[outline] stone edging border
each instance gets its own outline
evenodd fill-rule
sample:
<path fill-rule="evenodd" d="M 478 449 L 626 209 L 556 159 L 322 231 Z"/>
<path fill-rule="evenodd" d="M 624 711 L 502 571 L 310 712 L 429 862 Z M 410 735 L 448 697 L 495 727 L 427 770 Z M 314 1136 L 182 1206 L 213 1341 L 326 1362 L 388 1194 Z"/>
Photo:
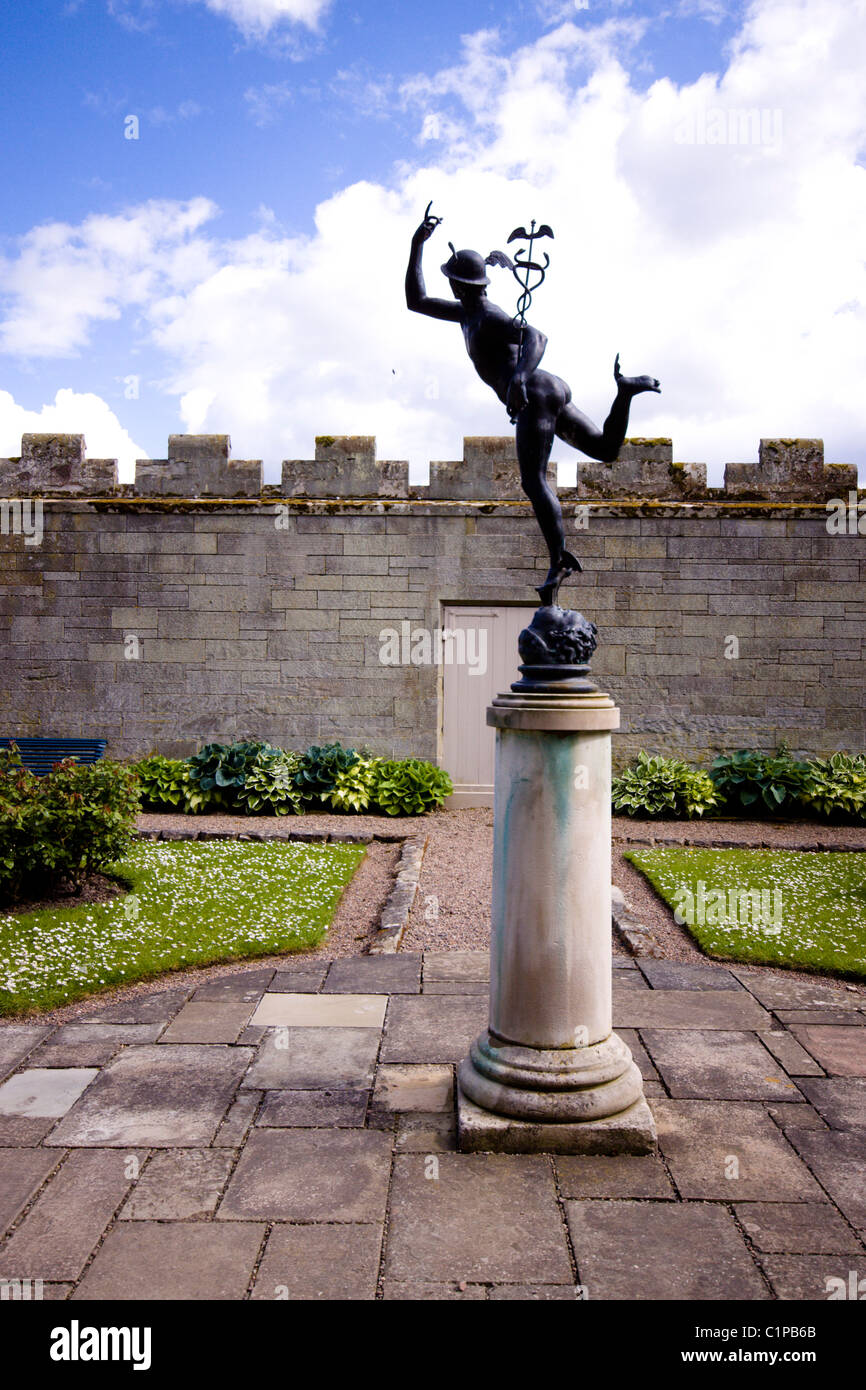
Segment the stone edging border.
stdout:
<path fill-rule="evenodd" d="M 380 914 L 379 925 L 368 954 L 389 954 L 397 951 L 402 941 L 417 892 L 423 858 L 428 842 L 427 834 L 406 835 L 395 831 L 360 832 L 346 831 L 326 832 L 286 827 L 286 833 L 267 834 L 256 831 L 230 831 L 182 830 L 169 833 L 156 829 L 135 831 L 135 839 L 154 841 L 206 841 L 229 840 L 260 842 L 275 839 L 284 841 L 368 844 L 374 841 L 389 843 L 403 843 L 394 883 Z"/>
<path fill-rule="evenodd" d="M 406 930 L 409 916 L 417 893 L 422 863 L 428 840 L 427 834 L 418 834 L 404 839 L 394 886 L 381 912 L 378 932 L 369 948 L 369 954 L 391 954 L 398 950 Z"/>
<path fill-rule="evenodd" d="M 653 935 L 631 912 L 622 892 L 615 884 L 611 886 L 611 914 L 613 930 L 632 955 L 661 959 L 665 958 L 665 954 Z"/>

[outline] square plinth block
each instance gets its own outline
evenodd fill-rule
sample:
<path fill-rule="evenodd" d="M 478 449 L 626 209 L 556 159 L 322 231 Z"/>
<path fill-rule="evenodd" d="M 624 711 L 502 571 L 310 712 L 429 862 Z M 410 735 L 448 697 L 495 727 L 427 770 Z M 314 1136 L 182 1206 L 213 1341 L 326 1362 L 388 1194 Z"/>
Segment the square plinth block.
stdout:
<path fill-rule="evenodd" d="M 458 1149 L 462 1152 L 489 1152 L 515 1154 L 542 1153 L 596 1155 L 643 1155 L 657 1152 L 657 1138 L 654 1120 L 646 1100 L 642 1098 L 621 1113 L 601 1120 L 557 1123 L 529 1122 L 493 1113 L 478 1106 L 466 1096 L 458 1084 Z"/>

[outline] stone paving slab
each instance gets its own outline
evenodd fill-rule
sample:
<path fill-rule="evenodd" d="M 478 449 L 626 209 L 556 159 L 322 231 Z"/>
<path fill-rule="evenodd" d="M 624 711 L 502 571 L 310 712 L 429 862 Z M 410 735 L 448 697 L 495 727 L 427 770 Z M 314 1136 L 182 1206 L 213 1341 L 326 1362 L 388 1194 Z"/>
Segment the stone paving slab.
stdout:
<path fill-rule="evenodd" d="M 772 1026 L 771 1016 L 746 992 L 723 991 L 667 990 L 623 991 L 614 994 L 613 1027 L 653 1028 L 719 1029 L 725 1031 L 763 1031 Z"/>
<path fill-rule="evenodd" d="M 663 1163 L 655 1156 L 630 1156 L 604 1157 L 559 1155 L 554 1159 L 562 1198 L 570 1199 L 585 1199 L 598 1198 L 611 1199 L 634 1198 L 673 1200 L 676 1195 Z"/>
<path fill-rule="evenodd" d="M 650 1081 L 659 1082 L 660 1077 L 636 1029 L 620 1028 L 617 1032 L 622 1041 L 628 1046 L 645 1082 Z"/>
<path fill-rule="evenodd" d="M 862 1254 L 861 1246 L 850 1228 L 828 1202 L 798 1203 L 755 1202 L 735 1205 L 734 1211 L 755 1249 L 763 1253 L 818 1254 Z"/>
<path fill-rule="evenodd" d="M 565 1206 L 581 1283 L 587 1288 L 589 1299 L 634 1300 L 765 1300 L 770 1296 L 731 1215 L 723 1208 L 702 1203 L 674 1203 L 567 1201 Z"/>
<path fill-rule="evenodd" d="M 864 996 L 858 992 L 847 991 L 844 985 L 825 982 L 819 979 L 805 979 L 736 967 L 731 971 L 764 1007 L 773 1011 L 801 1009 L 821 1009 L 830 1006 L 847 1010 L 855 1010 L 863 1006 Z"/>
<path fill-rule="evenodd" d="M 266 1128 L 358 1128 L 364 1126 L 370 1094 L 369 1090 L 316 1090 L 277 1091 L 269 1090 L 266 1094 L 263 1106 L 256 1120 L 256 1125 Z"/>
<path fill-rule="evenodd" d="M 304 1027 L 381 1028 L 384 1021 L 388 998 L 380 994 L 283 994 L 268 991 L 263 997 L 252 1015 L 251 1024 L 269 1027 L 280 1026 L 297 1028 Z"/>
<path fill-rule="evenodd" d="M 371 1300 L 375 1297 L 383 1229 L 380 1225 L 327 1225 L 278 1225 L 271 1232 L 252 1292 L 252 1299 L 327 1300 Z"/>
<path fill-rule="evenodd" d="M 806 1162 L 828 1195 L 851 1224 L 863 1235 L 866 1231 L 866 1129 L 821 1131 L 792 1128 L 786 1131 L 786 1136 L 796 1150 Z"/>
<path fill-rule="evenodd" d="M 332 962 L 328 961 L 315 961 L 302 954 L 292 957 L 287 957 L 276 971 L 268 987 L 268 991 L 281 992 L 315 992 L 322 986 Z"/>
<path fill-rule="evenodd" d="M 215 1000 L 203 1000 L 195 999 L 185 1004 L 160 1038 L 161 1043 L 234 1043 L 247 1024 L 259 998 L 258 990 L 251 998 L 226 998 Z"/>
<path fill-rule="evenodd" d="M 388 955 L 365 956 L 334 960 L 328 972 L 324 987 L 325 993 L 350 993 L 417 994 L 420 990 L 422 958 L 420 954 L 405 954 L 401 952 Z"/>
<path fill-rule="evenodd" d="M 251 1058 L 250 1049 L 217 1045 L 157 1044 L 128 1049 L 106 1067 L 47 1139 L 47 1144 L 89 1147 L 127 1146 L 174 1147 L 200 1147 L 211 1142 Z"/>
<path fill-rule="evenodd" d="M 190 994 L 190 987 L 180 986 L 169 989 L 162 989 L 150 994 L 142 994 L 113 1004 L 95 1008 L 80 1015 L 79 1022 L 97 1022 L 105 1024 L 167 1024 L 181 1008 Z"/>
<path fill-rule="evenodd" d="M 228 1179 L 236 1154 L 230 1149 L 182 1149 L 158 1151 L 151 1159 L 119 1214 L 124 1220 L 181 1220 L 204 1219 L 213 1213 Z"/>
<path fill-rule="evenodd" d="M 431 1113 L 418 1112 L 399 1115 L 396 1122 L 394 1146 L 397 1152 L 435 1153 L 456 1151 L 456 1121 L 452 1112 L 444 1113 Z"/>
<path fill-rule="evenodd" d="M 421 1284 L 413 1282 L 384 1279 L 383 1284 L 383 1297 L 385 1301 L 487 1301 L 487 1288 L 482 1284 L 426 1283 Z"/>
<path fill-rule="evenodd" d="M 823 1069 L 792 1035 L 784 1030 L 775 1028 L 761 1034 L 762 1043 L 791 1077 L 798 1078 L 823 1075 Z"/>
<path fill-rule="evenodd" d="M 820 1010 L 812 1009 L 775 1009 L 776 1017 L 786 1028 L 795 1025 L 813 1025 L 862 1027 L 866 1019 L 862 1013 L 828 1006 Z"/>
<path fill-rule="evenodd" d="M 270 988 L 276 972 L 273 967 L 239 972 L 209 980 L 197 987 L 193 996 L 193 1002 L 257 1002 L 261 994 Z"/>
<path fill-rule="evenodd" d="M 435 981 L 424 984 L 423 991 L 424 995 L 473 995 L 482 996 L 487 999 L 489 992 L 489 982 L 483 981 Z"/>
<path fill-rule="evenodd" d="M 240 1090 L 219 1127 L 213 1142 L 213 1146 L 223 1146 L 231 1148 L 239 1148 L 246 1137 L 253 1122 L 262 1098 L 262 1093 L 254 1090 Z"/>
<path fill-rule="evenodd" d="M 795 1025 L 791 1030 L 794 1036 L 819 1063 L 829 1075 L 866 1077 L 866 1028 L 859 1026 L 826 1026 L 817 1025 Z"/>
<path fill-rule="evenodd" d="M 796 1086 L 752 1033 L 714 1030 L 661 1029 L 642 1029 L 642 1038 L 672 1097 L 737 1100 L 788 1099 L 799 1094 Z"/>
<path fill-rule="evenodd" d="M 384 1064 L 379 1067 L 373 1101 L 374 1105 L 387 1110 L 398 1111 L 416 1110 L 426 1112 L 449 1111 L 453 1108 L 454 1088 L 454 1074 L 450 1066 L 427 1064 Z"/>
<path fill-rule="evenodd" d="M 761 1264 L 778 1298 L 793 1301 L 827 1301 L 833 1295 L 836 1299 L 857 1297 L 861 1301 L 866 1293 L 866 1257 L 848 1255 L 761 1255 Z"/>
<path fill-rule="evenodd" d="M 694 965 L 670 961 L 645 958 L 640 961 L 639 970 L 654 989 L 671 990 L 724 990 L 741 991 L 744 987 L 730 970 L 714 966 Z"/>
<path fill-rule="evenodd" d="M 18 1066 L 23 1060 L 52 1030 L 49 1025 L 25 1024 L 5 1024 L 0 1029 L 0 1079 L 6 1076 Z"/>
<path fill-rule="evenodd" d="M 698 1100 L 658 1100 L 653 1102 L 660 1150 L 667 1161 L 679 1192 L 686 1199 L 733 1201 L 752 1199 L 765 1201 L 769 1192 L 776 1201 L 821 1200 L 824 1196 L 805 1164 L 799 1159 L 782 1134 L 760 1105 L 743 1102 L 717 1102 Z M 804 1131 L 825 1142 L 827 1132 Z"/>
<path fill-rule="evenodd" d="M 502 1284 L 491 1286 L 488 1299 L 495 1301 L 571 1301 L 582 1297 L 582 1292 L 573 1285 L 537 1284 L 531 1285 Z"/>
<path fill-rule="evenodd" d="M 7 1230 L 61 1159 L 62 1155 L 43 1148 L 24 1148 L 18 1149 L 0 1150 L 0 1235 Z"/>
<path fill-rule="evenodd" d="M 488 951 L 462 951 L 436 952 L 426 951 L 424 955 L 423 977 L 425 985 L 429 982 L 459 982 L 465 980 L 488 982 L 490 973 L 490 959 Z"/>
<path fill-rule="evenodd" d="M 244 1079 L 243 1086 L 264 1090 L 337 1089 L 367 1090 L 372 1087 L 380 1041 L 379 1031 L 368 1028 L 292 1028 L 268 1030 L 259 1046 L 256 1059 Z"/>
<path fill-rule="evenodd" d="M 808 1078 L 801 1082 L 801 1088 L 814 1107 L 833 1129 L 866 1128 L 866 1078 Z"/>
<path fill-rule="evenodd" d="M 0 1252 L 0 1273 L 5 1277 L 28 1278 L 59 1281 L 77 1279 L 101 1236 L 129 1189 L 134 1177 L 134 1164 L 140 1164 L 146 1155 L 135 1151 L 116 1152 L 112 1151 L 80 1150 L 70 1154 Z"/>
<path fill-rule="evenodd" d="M 32 1052 L 28 1060 L 33 1067 L 102 1067 L 125 1045 L 155 1042 L 164 1026 L 160 1023 L 135 1025 L 85 1022 L 61 1026 Z"/>
<path fill-rule="evenodd" d="M 14 1074 L 0 1086 L 0 1115 L 56 1119 L 65 1115 L 99 1074 L 98 1068 L 50 1068 L 32 1067 Z"/>
<path fill-rule="evenodd" d="M 381 1223 L 385 1215 L 391 1159 L 390 1136 L 381 1132 L 332 1129 L 256 1130 L 250 1135 L 216 1216 L 220 1221 L 257 1218 L 276 1221 L 352 1222 Z"/>
<path fill-rule="evenodd" d="M 120 1222 L 109 1233 L 73 1296 L 73 1300 L 237 1300 L 245 1296 L 267 1228 L 263 1223 Z"/>
<path fill-rule="evenodd" d="M 395 1159 L 385 1276 L 390 1279 L 437 1283 L 452 1280 L 471 1282 L 572 1282 L 572 1275 L 565 1232 L 557 1203 L 551 1166 L 546 1157 L 442 1154 L 437 1156 L 401 1155 Z"/>
<path fill-rule="evenodd" d="M 487 996 L 402 996 L 391 998 L 380 1060 L 390 1063 L 457 1063 L 467 1054 L 471 1041 L 487 1026 L 488 1010 Z"/>
<path fill-rule="evenodd" d="M 825 1130 L 829 1127 L 823 1119 L 811 1105 L 800 1102 L 782 1102 L 767 1105 L 766 1110 L 771 1119 L 784 1131 L 791 1127 L 815 1128 Z"/>

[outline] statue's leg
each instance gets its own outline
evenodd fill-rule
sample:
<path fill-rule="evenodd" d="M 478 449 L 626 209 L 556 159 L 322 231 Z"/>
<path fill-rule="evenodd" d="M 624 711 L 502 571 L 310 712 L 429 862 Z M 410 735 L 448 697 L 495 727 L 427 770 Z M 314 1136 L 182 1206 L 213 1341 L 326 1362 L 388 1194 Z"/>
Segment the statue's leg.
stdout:
<path fill-rule="evenodd" d="M 631 398 L 627 391 L 618 391 L 608 416 L 601 430 L 573 404 L 564 405 L 556 420 L 555 434 L 567 443 L 590 457 L 605 462 L 614 462 L 626 436 Z"/>
<path fill-rule="evenodd" d="M 556 566 L 564 549 L 564 533 L 561 508 L 558 499 L 547 478 L 547 469 L 554 437 L 556 417 L 543 401 L 534 400 L 530 393 L 530 401 L 518 416 L 516 426 L 516 444 L 522 488 L 531 503 L 549 551 L 551 568 Z"/>

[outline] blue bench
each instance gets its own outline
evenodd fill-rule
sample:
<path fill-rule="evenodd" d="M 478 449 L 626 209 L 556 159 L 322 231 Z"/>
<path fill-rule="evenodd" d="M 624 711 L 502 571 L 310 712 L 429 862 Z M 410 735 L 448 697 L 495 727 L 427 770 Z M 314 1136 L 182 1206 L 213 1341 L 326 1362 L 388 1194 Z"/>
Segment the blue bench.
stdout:
<path fill-rule="evenodd" d="M 92 764 L 103 756 L 106 746 L 106 740 L 90 739 L 16 738 L 0 737 L 0 748 L 8 748 L 13 742 L 17 745 L 21 763 L 29 770 L 40 776 L 49 773 L 54 765 L 65 758 L 72 757 L 79 763 Z"/>

